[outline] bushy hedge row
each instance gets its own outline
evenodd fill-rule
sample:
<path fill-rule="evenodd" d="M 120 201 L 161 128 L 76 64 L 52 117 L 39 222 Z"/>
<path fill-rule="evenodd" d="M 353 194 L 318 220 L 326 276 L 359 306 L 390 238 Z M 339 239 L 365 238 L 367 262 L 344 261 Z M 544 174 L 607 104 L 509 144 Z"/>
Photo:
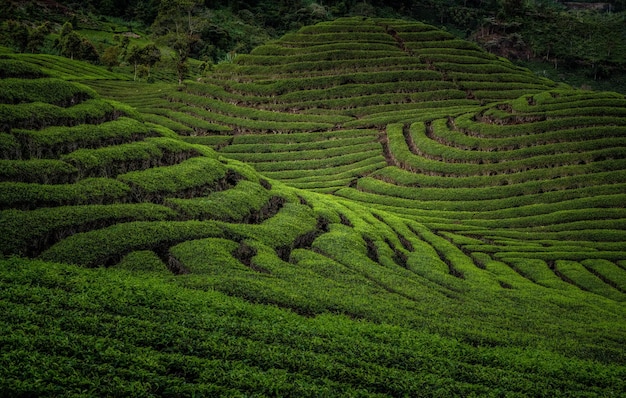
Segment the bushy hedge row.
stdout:
<path fill-rule="evenodd" d="M 615 289 L 590 272 L 582 265 L 578 261 L 556 260 L 555 271 L 558 272 L 578 287 L 584 290 L 618 301 L 626 301 L 626 294 L 623 293 Z"/>
<path fill-rule="evenodd" d="M 582 260 L 581 264 L 588 270 L 600 278 L 606 283 L 621 292 L 626 294 L 626 270 L 615 263 L 607 260 L 598 259 Z"/>
<path fill-rule="evenodd" d="M 117 145 L 143 139 L 150 136 L 157 135 L 155 131 L 137 120 L 121 116 L 119 119 L 99 124 L 82 124 L 71 127 L 58 126 L 45 128 L 41 130 L 31 130 L 13 129 L 11 132 L 21 144 L 22 152 L 26 158 L 56 158 L 63 154 L 71 152 L 81 148 L 97 148 L 108 145 Z"/>
<path fill-rule="evenodd" d="M 367 171 L 380 169 L 386 165 L 386 161 L 382 155 L 378 155 L 348 164 L 328 168 L 298 169 L 265 171 L 264 175 L 271 178 L 281 180 L 288 183 L 292 180 L 297 181 L 306 179 L 317 180 L 323 181 L 328 176 L 342 178 L 347 178 L 348 175 L 353 176 L 357 176 L 368 175 Z"/>
<path fill-rule="evenodd" d="M 169 109 L 167 109 L 176 103 L 167 102 L 167 107 L 159 108 L 146 108 L 141 110 L 142 113 L 149 113 L 155 115 L 163 116 L 169 120 L 170 124 L 177 123 L 190 128 L 175 129 L 181 133 L 192 135 L 195 134 L 220 133 L 232 131 L 230 127 L 218 124 L 208 122 L 200 118 L 195 117 L 184 111 L 185 109 L 185 104 L 179 103 L 181 111 L 176 111 Z"/>
<path fill-rule="evenodd" d="M 527 70 L 521 70 L 517 68 L 512 64 L 497 63 L 492 61 L 486 61 L 483 63 L 465 63 L 457 62 L 453 57 L 447 61 L 440 59 L 433 63 L 433 64 L 437 70 L 449 72 L 459 72 L 472 74 L 511 73 L 531 75 Z M 430 56 L 426 59 L 434 61 Z"/>
<path fill-rule="evenodd" d="M 528 82 L 529 83 L 507 82 L 479 81 L 462 81 L 458 83 L 461 90 L 471 90 L 479 92 L 478 96 L 483 99 L 487 92 L 511 91 L 518 92 L 522 90 L 529 92 L 545 90 L 546 86 L 542 83 Z"/>
<path fill-rule="evenodd" d="M 91 98 L 95 98 L 99 95 L 89 87 L 80 84 L 68 82 L 64 80 L 51 78 L 32 79 L 10 78 L 8 79 L 0 79 L 0 103 L 5 104 L 15 104 L 33 102 L 39 102 L 48 103 L 64 107 L 72 106 Z"/>
<path fill-rule="evenodd" d="M 425 47 L 414 51 L 415 55 L 426 58 L 430 60 L 429 56 L 432 55 L 435 57 L 451 55 L 459 56 L 459 63 L 482 63 L 486 60 L 493 61 L 498 60 L 497 56 L 477 48 L 468 48 L 446 47 Z M 468 62 L 472 58 L 476 60 L 476 62 Z M 437 60 L 438 58 L 433 59 Z"/>
<path fill-rule="evenodd" d="M 166 166 L 179 163 L 191 157 L 200 155 L 197 149 L 192 145 L 176 139 L 162 137 L 160 138 L 147 138 L 146 140 L 94 149 L 79 149 L 61 157 L 62 160 L 76 167 L 79 171 L 79 178 L 94 177 L 114 177 L 119 174 L 126 173 L 131 171 L 148 169 L 152 167 Z"/>
<path fill-rule="evenodd" d="M 4 160 L 15 159 L 20 159 L 22 156 L 22 148 L 20 144 L 17 140 L 13 135 L 4 133 L 0 133 L 0 159 L 6 159 Z"/>
<path fill-rule="evenodd" d="M 126 201 L 130 191 L 129 186 L 117 180 L 102 178 L 88 178 L 72 184 L 43 184 L 19 182 L 0 182 L 0 208 L 35 209 L 41 207 L 74 205 L 91 204 L 108 204 Z"/>
<path fill-rule="evenodd" d="M 239 152 L 229 151 L 227 156 L 245 162 L 257 163 L 260 162 L 293 162 L 320 159 L 325 159 L 347 154 L 352 154 L 382 150 L 379 143 L 368 140 L 369 142 L 350 145 L 341 145 L 328 148 L 304 150 L 306 149 L 296 149 L 292 151 L 287 150 L 283 150 L 272 152 Z"/>
<path fill-rule="evenodd" d="M 156 167 L 144 170 L 130 172 L 116 177 L 121 181 L 132 187 L 132 196 L 139 201 L 149 201 L 162 202 L 165 196 L 176 196 L 191 197 L 217 190 L 229 185 L 234 185 L 237 179 L 236 173 L 229 172 L 226 166 L 216 159 L 205 157 L 195 157 L 173 166 Z"/>
<path fill-rule="evenodd" d="M 40 258 L 46 261 L 61 262 L 89 267 L 110 266 L 117 264 L 128 253 L 139 250 L 166 250 L 179 243 L 190 240 L 223 236 L 224 228 L 218 223 L 211 221 L 185 221 L 181 222 L 171 221 L 135 221 L 137 222 L 120 223 L 101 229 L 75 234 L 57 243 L 41 254 Z"/>
<path fill-rule="evenodd" d="M 259 184 L 248 181 L 239 181 L 235 187 L 224 191 L 214 192 L 205 197 L 200 197 L 189 199 L 182 199 L 170 198 L 166 200 L 165 204 L 175 209 L 186 218 L 200 220 L 211 219 L 229 222 L 257 223 L 270 216 L 280 209 L 285 199 L 275 196 Z"/>
<path fill-rule="evenodd" d="M 339 190 L 336 195 L 360 202 L 378 206 L 408 209 L 419 209 L 431 211 L 484 212 L 534 205 L 538 203 L 557 203 L 580 198 L 591 195 L 618 195 L 623 194 L 622 190 L 626 184 L 613 184 L 534 194 L 530 193 L 526 195 L 496 199 L 478 200 L 470 201 L 446 200 L 418 201 L 419 193 L 416 189 L 409 191 L 409 198 L 404 198 L 394 193 L 397 187 L 389 184 L 387 186 L 377 181 L 376 185 L 380 188 L 376 192 L 372 193 L 350 188 Z M 386 187 L 388 191 L 381 191 L 380 187 Z M 616 196 L 614 200 L 618 201 L 620 197 Z"/>
<path fill-rule="evenodd" d="M 344 116 L 324 115 L 308 115 L 281 113 L 261 110 L 254 108 L 233 105 L 225 102 L 204 97 L 200 97 L 183 93 L 172 93 L 171 96 L 174 100 L 180 101 L 189 105 L 189 107 L 182 107 L 183 110 L 199 107 L 226 115 L 244 119 L 257 120 L 273 122 L 319 123 L 323 126 L 329 127 L 328 125 L 347 121 L 352 119 Z M 219 130 L 225 130 L 223 127 Z"/>
<path fill-rule="evenodd" d="M 238 66 L 234 72 L 239 75 L 266 75 L 279 74 L 289 75 L 295 73 L 303 73 L 310 74 L 318 72 L 335 73 L 358 72 L 365 68 L 374 68 L 382 70 L 389 70 L 389 68 L 400 69 L 423 69 L 424 62 L 417 57 L 395 56 L 396 57 L 357 59 L 353 59 L 326 61 L 315 61 L 292 63 L 279 64 L 270 66 L 254 65 L 246 65 Z"/>
<path fill-rule="evenodd" d="M 237 65 L 242 66 L 248 65 L 269 66 L 284 64 L 288 64 L 308 62 L 338 61 L 359 59 L 357 60 L 375 59 L 393 57 L 399 57 L 402 53 L 398 47 L 392 50 L 333 50 L 309 53 L 304 49 L 300 52 L 294 55 L 286 55 L 278 57 L 271 55 L 267 56 L 257 55 L 242 55 L 236 58 Z"/>
<path fill-rule="evenodd" d="M 301 151 L 305 151 L 324 150 L 343 147 L 354 148 L 355 145 L 363 145 L 376 141 L 376 136 L 366 135 L 349 138 L 322 139 L 314 141 L 299 142 L 292 138 L 292 143 L 270 143 L 265 140 L 266 135 L 257 135 L 257 142 L 252 144 L 232 144 L 220 150 L 220 153 L 235 153 L 244 154 L 292 152 Z M 315 135 L 318 133 L 307 133 L 311 135 Z"/>
<path fill-rule="evenodd" d="M 450 71 L 446 71 L 446 77 L 455 81 L 470 82 L 484 82 L 501 83 L 505 82 L 514 83 L 519 83 L 540 84 L 544 86 L 551 84 L 543 79 L 531 74 L 517 73 L 511 72 L 513 71 L 496 73 L 474 73 Z"/>
<path fill-rule="evenodd" d="M 591 98 L 587 95 L 583 94 L 579 95 L 572 95 L 563 97 L 559 97 L 559 101 L 542 101 L 537 95 L 533 96 L 524 96 L 510 102 L 512 109 L 516 112 L 545 112 L 557 110 L 571 109 L 573 108 L 583 110 L 588 107 L 619 107 L 626 107 L 626 99 L 616 94 L 606 93 L 601 96 L 597 95 Z"/>
<path fill-rule="evenodd" d="M 107 69 L 85 61 L 74 60 L 60 56 L 44 54 L 28 54 L 19 54 L 12 56 L 16 59 L 38 66 L 47 74 L 51 77 L 56 77 L 67 80 L 129 80 L 130 76 L 107 71 Z"/>
<path fill-rule="evenodd" d="M 417 92 L 436 90 L 455 89 L 455 84 L 451 82 L 436 80 L 434 81 L 421 81 L 399 82 L 364 84 L 348 84 L 336 87 L 325 89 L 309 90 L 293 92 L 275 97 L 277 101 L 288 103 L 308 101 L 331 100 L 341 98 L 348 98 L 366 96 L 370 95 L 396 93 L 409 94 Z"/>
<path fill-rule="evenodd" d="M 450 127 L 449 120 L 439 119 L 432 122 L 432 130 L 428 132 L 431 138 L 443 144 L 466 150 L 479 150 L 483 151 L 500 150 L 504 151 L 534 146 L 563 144 L 564 146 L 572 144 L 577 145 L 583 141 L 601 141 L 603 137 L 609 140 L 620 140 L 626 136 L 626 126 L 583 126 L 573 129 L 551 131 L 535 134 L 495 137 L 483 137 L 465 134 L 458 129 Z"/>
<path fill-rule="evenodd" d="M 422 54 L 421 50 L 432 49 L 440 49 L 469 50 L 484 52 L 477 44 L 471 41 L 459 39 L 451 39 L 453 38 L 445 40 L 437 40 L 429 41 L 425 40 L 415 41 L 405 40 L 404 43 L 409 49 L 415 50 L 415 54 Z M 481 56 L 487 56 L 493 59 L 497 59 L 487 53 Z"/>
<path fill-rule="evenodd" d="M 576 164 L 580 161 L 587 163 L 598 157 L 600 153 L 606 150 L 605 158 L 619 158 L 614 149 L 626 146 L 626 138 L 608 138 L 602 139 L 539 145 L 508 150 L 484 151 L 469 151 L 446 145 L 429 138 L 422 123 L 416 123 L 411 126 L 410 134 L 413 141 L 420 151 L 422 156 L 432 159 L 448 162 L 475 163 L 479 164 L 486 163 L 506 163 L 528 158 L 552 155 L 557 164 L 569 163 Z M 439 128 L 442 122 L 433 125 L 433 129 Z M 594 153 L 591 158 L 587 157 L 586 153 Z M 568 160 L 573 156 L 577 159 Z"/>
<path fill-rule="evenodd" d="M 340 22 L 336 23 L 328 24 L 321 23 L 300 28 L 297 32 L 299 34 L 308 34 L 312 35 L 338 33 L 352 33 L 354 37 L 358 37 L 363 33 L 381 33 L 385 31 L 383 27 L 378 25 L 373 24 L 357 23 L 356 21 L 353 23 L 344 23 Z"/>
<path fill-rule="evenodd" d="M 397 47 L 391 43 L 387 44 L 381 43 L 369 43 L 339 42 L 341 43 L 324 44 L 308 46 L 305 49 L 301 48 L 288 47 L 282 46 L 277 43 L 267 44 L 254 48 L 250 53 L 251 55 L 260 56 L 285 56 L 299 54 L 305 51 L 308 53 L 324 52 L 328 51 L 343 50 L 381 51 L 397 51 Z"/>
<path fill-rule="evenodd" d="M 201 108 L 190 106 L 184 109 L 189 113 L 214 122 L 226 124 L 235 128 L 252 130 L 262 132 L 272 132 L 311 131 L 326 130 L 334 127 L 334 124 L 321 122 L 293 121 L 284 122 L 279 121 L 248 119 L 235 116 L 226 115 Z M 307 120 L 307 116 L 299 115 L 294 119 Z M 336 119 L 339 116 L 331 116 Z M 263 112 L 261 111 L 251 111 L 254 112 Z"/>
<path fill-rule="evenodd" d="M 428 81 L 442 80 L 442 74 L 438 72 L 430 70 L 416 68 L 411 70 L 362 72 L 338 73 L 332 75 L 302 78 L 285 78 L 276 80 L 262 81 L 256 81 L 253 83 L 230 83 L 229 87 L 237 91 L 254 93 L 254 95 L 280 95 L 291 92 L 300 90 L 323 89 L 350 84 L 368 84 L 393 82 Z"/>
<path fill-rule="evenodd" d="M 132 221 L 165 220 L 176 217 L 176 213 L 167 207 L 151 204 L 116 204 L 112 205 L 99 205 L 40 208 L 32 211 L 10 210 L 4 210 L 0 212 L 0 231 L 4 237 L 0 246 L 0 252 L 5 255 L 22 255 L 33 257 L 38 255 L 47 248 L 73 234 L 87 230 L 106 227 L 112 224 Z"/>
<path fill-rule="evenodd" d="M 13 105 L 0 104 L 0 131 L 8 131 L 13 128 L 40 129 L 50 126 L 57 125 L 64 125 L 69 126 L 88 123 L 100 123 L 115 119 L 116 117 L 126 113 L 127 109 L 113 104 L 109 101 L 98 99 L 92 99 L 71 107 L 65 108 L 39 102 Z"/>
<path fill-rule="evenodd" d="M 287 46 L 299 46 L 306 47 L 312 44 L 329 44 L 339 42 L 348 42 L 385 43 L 394 44 L 395 42 L 393 38 L 388 34 L 383 32 L 360 32 L 358 35 L 352 32 L 340 32 L 311 34 L 291 33 L 284 34 L 277 43 Z"/>
<path fill-rule="evenodd" d="M 440 89 L 433 87 L 433 91 L 425 91 L 405 93 L 401 92 L 397 93 L 384 93 L 342 98 L 310 100 L 301 102 L 291 102 L 267 106 L 270 108 L 285 111 L 294 108 L 299 109 L 303 109 L 303 113 L 314 112 L 321 112 L 333 114 L 338 114 L 355 117 L 361 117 L 370 115 L 371 113 L 400 110 L 406 110 L 423 107 L 427 107 L 431 102 L 437 102 L 432 106 L 436 106 L 444 101 L 448 101 L 461 100 L 467 98 L 467 93 L 461 90 L 448 88 Z M 478 101 L 472 100 L 466 100 L 467 104 L 478 104 Z"/>
<path fill-rule="evenodd" d="M 274 135 L 256 134 L 237 135 L 233 137 L 232 145 L 246 145 L 246 149 L 255 149 L 255 151 L 263 151 L 264 145 L 261 144 L 272 145 L 276 144 L 295 145 L 309 143 L 317 143 L 329 141 L 352 139 L 356 139 L 368 137 L 373 140 L 379 132 L 375 130 L 358 129 L 356 130 L 339 130 L 310 133 L 301 133 L 279 134 Z"/>
<path fill-rule="evenodd" d="M 165 116 L 155 114 L 147 113 L 142 113 L 142 119 L 148 122 L 162 126 L 170 130 L 182 135 L 190 135 L 194 133 L 193 129 L 190 127 L 177 121 L 171 119 Z"/>
<path fill-rule="evenodd" d="M 273 161 L 255 163 L 254 165 L 255 169 L 261 172 L 292 170 L 300 170 L 323 169 L 347 165 L 375 157 L 383 158 L 380 149 L 356 153 L 351 153 L 323 159 L 316 159 L 297 161 L 271 162 Z"/>
<path fill-rule="evenodd" d="M 499 187 L 506 191 L 505 187 L 510 186 L 513 191 L 516 185 L 527 184 L 534 192 L 536 187 L 540 188 L 538 192 L 544 192 L 597 185 L 621 183 L 623 179 L 621 171 L 625 162 L 616 162 L 613 167 L 605 165 L 607 169 L 614 169 L 610 171 L 600 171 L 598 168 L 600 161 L 589 165 L 577 166 L 567 166 L 554 168 L 531 170 L 524 172 L 492 176 L 480 176 L 445 178 L 438 176 L 415 173 L 395 167 L 387 167 L 375 173 L 372 177 L 400 186 L 427 188 L 470 188 Z M 549 184 L 541 187 L 540 183 Z"/>
<path fill-rule="evenodd" d="M 30 63 L 10 58 L 0 57 L 0 79 L 14 78 L 27 79 L 43 78 L 48 76 L 48 74 L 44 73 L 41 69 Z"/>
<path fill-rule="evenodd" d="M 426 41 L 424 42 L 440 41 L 444 42 L 448 40 L 452 40 L 456 39 L 454 35 L 439 29 L 430 29 L 432 30 L 418 31 L 403 31 L 401 30 L 397 32 L 398 36 L 405 42 L 419 42 Z"/>
<path fill-rule="evenodd" d="M 574 129 L 580 127 L 603 126 L 626 126 L 626 118 L 620 117 L 587 116 L 583 117 L 572 117 L 539 121 L 520 124 L 505 125 L 481 123 L 476 121 L 475 115 L 469 114 L 460 116 L 455 119 L 455 127 L 467 134 L 490 138 L 497 138 L 536 134 L 558 130 Z"/>
<path fill-rule="evenodd" d="M 60 184 L 74 182 L 78 176 L 78 169 L 71 165 L 63 161 L 54 159 L 11 160 L 10 160 L 0 159 L 0 181 L 12 181 L 28 183 L 55 184 Z"/>
<path fill-rule="evenodd" d="M 451 107 L 438 107 L 430 108 L 426 107 L 422 108 L 392 112 L 387 112 L 379 114 L 374 114 L 369 117 L 365 117 L 344 124 L 345 127 L 353 128 L 364 127 L 375 127 L 384 128 L 387 124 L 404 123 L 425 122 L 444 117 L 461 115 L 476 108 L 468 100 L 467 105 L 463 105 Z M 466 103 L 462 101 L 461 104 Z"/>
<path fill-rule="evenodd" d="M 577 103 L 583 101 L 598 101 L 602 102 L 604 101 L 623 100 L 623 94 L 601 91 L 575 90 L 570 87 L 565 89 L 554 89 L 530 96 L 523 96 L 511 102 L 513 108 L 522 111 L 531 111 L 534 109 L 549 109 L 552 107 L 560 108 L 568 106 L 568 103 Z"/>

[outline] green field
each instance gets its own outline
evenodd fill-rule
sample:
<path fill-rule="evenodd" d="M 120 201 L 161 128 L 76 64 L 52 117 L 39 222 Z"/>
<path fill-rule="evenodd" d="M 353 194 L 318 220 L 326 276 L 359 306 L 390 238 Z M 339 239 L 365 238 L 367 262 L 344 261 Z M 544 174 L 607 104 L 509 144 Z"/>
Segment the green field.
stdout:
<path fill-rule="evenodd" d="M 44 396 L 419 397 L 620 397 L 626 387 L 626 97 L 616 93 L 580 90 L 552 82 L 424 23 L 358 17 L 320 23 L 286 35 L 182 85 L 135 82 L 94 65 L 53 56 L 7 53 L 0 59 L 0 397 Z"/>

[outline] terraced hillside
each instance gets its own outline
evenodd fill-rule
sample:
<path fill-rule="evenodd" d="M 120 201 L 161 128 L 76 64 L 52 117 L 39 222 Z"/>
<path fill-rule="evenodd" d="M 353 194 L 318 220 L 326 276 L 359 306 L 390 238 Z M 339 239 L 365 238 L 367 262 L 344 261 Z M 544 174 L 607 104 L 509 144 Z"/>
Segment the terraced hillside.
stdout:
<path fill-rule="evenodd" d="M 80 396 L 618 396 L 626 390 L 626 297 L 625 158 L 626 98 L 616 94 L 574 90 L 540 78 L 429 25 L 395 20 L 351 18 L 307 27 L 244 55 L 205 78 L 177 87 L 165 84 L 140 84 L 76 62 L 46 64 L 47 56 L 9 54 L 0 58 L 0 252 L 0 348 L 0 396 Z"/>

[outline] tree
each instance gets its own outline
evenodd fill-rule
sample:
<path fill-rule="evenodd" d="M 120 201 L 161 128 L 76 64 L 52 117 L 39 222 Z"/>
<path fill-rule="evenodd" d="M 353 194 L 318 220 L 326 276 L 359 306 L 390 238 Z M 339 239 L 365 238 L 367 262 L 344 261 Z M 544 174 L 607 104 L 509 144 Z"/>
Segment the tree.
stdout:
<path fill-rule="evenodd" d="M 66 22 L 62 27 L 59 36 L 58 42 L 58 46 L 63 56 L 73 59 L 75 55 L 79 54 L 81 49 L 82 44 L 82 40 L 80 36 L 73 30 L 73 26 L 71 22 Z"/>
<path fill-rule="evenodd" d="M 132 47 L 129 53 L 128 60 L 134 67 L 134 80 L 136 80 L 138 76 L 138 72 L 140 71 L 140 66 L 146 67 L 148 76 L 150 76 L 151 69 L 156 63 L 160 61 L 161 57 L 161 53 L 159 49 L 154 44 L 150 44 L 142 48 Z"/>
<path fill-rule="evenodd" d="M 121 48 L 118 46 L 111 46 L 106 48 L 101 57 L 100 60 L 105 66 L 107 66 L 108 70 L 112 70 L 112 68 L 119 65 L 120 63 L 119 61 L 121 53 Z"/>
<path fill-rule="evenodd" d="M 32 53 L 36 53 L 44 43 L 46 35 L 50 33 L 50 23 L 47 21 L 41 25 L 31 30 L 30 29 L 28 40 L 27 47 L 26 49 Z"/>
<path fill-rule="evenodd" d="M 194 13 L 194 10 L 203 4 L 203 0 L 163 0 L 160 5 L 158 14 L 152 26 L 154 32 L 161 35 L 163 42 L 175 50 L 173 56 L 177 71 L 178 83 L 182 84 L 188 70 L 187 61 L 194 44 L 200 41 L 200 37 L 199 33 L 203 25 L 207 24 L 206 19 L 201 17 L 200 13 Z"/>
<path fill-rule="evenodd" d="M 29 34 L 28 28 L 22 23 L 10 19 L 7 23 L 7 32 L 10 40 L 13 46 L 20 52 L 24 52 L 26 49 L 28 44 Z"/>
<path fill-rule="evenodd" d="M 66 57 L 95 62 L 100 59 L 98 52 L 93 44 L 87 39 L 82 37 L 74 30 L 71 22 L 66 22 L 62 27 L 56 45 L 60 50 L 62 55 Z"/>

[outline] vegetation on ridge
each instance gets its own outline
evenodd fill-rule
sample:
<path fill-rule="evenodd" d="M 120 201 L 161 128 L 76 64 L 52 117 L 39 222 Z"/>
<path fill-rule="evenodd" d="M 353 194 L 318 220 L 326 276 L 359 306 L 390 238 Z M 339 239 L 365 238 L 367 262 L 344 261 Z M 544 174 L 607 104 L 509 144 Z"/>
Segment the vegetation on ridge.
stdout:
<path fill-rule="evenodd" d="M 357 17 L 313 24 L 239 57 L 192 82 L 147 84 L 84 62 L 46 55 L 7 53 L 0 59 L 0 122 L 0 315 L 0 395 L 21 396 L 479 396 L 614 396 L 626 390 L 626 251 L 624 95 L 580 90 L 550 81 L 426 24 L 392 19 Z"/>

